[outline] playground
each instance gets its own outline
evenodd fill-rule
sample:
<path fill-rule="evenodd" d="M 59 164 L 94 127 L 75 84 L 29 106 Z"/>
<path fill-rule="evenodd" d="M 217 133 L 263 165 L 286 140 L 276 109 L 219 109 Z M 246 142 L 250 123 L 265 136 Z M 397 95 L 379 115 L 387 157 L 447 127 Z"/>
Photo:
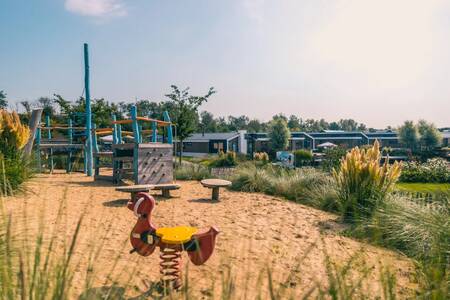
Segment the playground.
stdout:
<path fill-rule="evenodd" d="M 412 263 L 404 257 L 391 251 L 361 243 L 338 234 L 342 226 L 335 222 L 335 215 L 266 195 L 255 193 L 232 192 L 224 189 L 219 202 L 210 202 L 211 191 L 201 186 L 197 181 L 178 182 L 182 189 L 173 192 L 170 199 L 162 198 L 158 193 L 152 192 L 157 202 L 153 215 L 153 222 L 157 227 L 166 226 L 186 225 L 200 228 L 215 225 L 220 229 L 214 253 L 207 263 L 201 266 L 193 266 L 183 253 L 183 274 L 187 273 L 191 289 L 196 299 L 208 296 L 221 295 L 225 278 L 230 267 L 233 274 L 238 295 L 245 292 L 248 298 L 253 299 L 261 292 L 267 298 L 267 279 L 257 285 L 258 278 L 262 273 L 266 279 L 267 267 L 273 272 L 273 280 L 277 283 L 285 283 L 298 295 L 303 295 L 315 284 L 326 284 L 325 253 L 335 262 L 342 264 L 357 254 L 368 265 L 359 267 L 371 269 L 367 289 L 377 294 L 382 293 L 378 278 L 382 266 L 389 267 L 396 274 L 398 294 L 406 296 L 414 286 L 409 280 L 413 268 Z M 57 251 L 64 251 L 63 243 L 69 244 L 79 218 L 83 216 L 80 232 L 72 260 L 76 266 L 72 284 L 74 296 L 87 292 L 84 286 L 89 259 L 95 256 L 93 267 L 93 288 L 98 289 L 115 285 L 119 290 L 126 288 L 128 296 L 139 296 L 149 291 L 152 284 L 158 282 L 160 277 L 158 255 L 143 257 L 135 253 L 130 255 L 129 235 L 136 219 L 126 207 L 130 195 L 115 191 L 112 186 L 78 173 L 64 174 L 59 171 L 51 175 L 41 174 L 26 184 L 26 192 L 22 195 L 11 197 L 7 203 L 7 211 L 11 213 L 14 225 L 24 230 L 22 217 L 26 211 L 28 241 L 34 241 L 41 225 L 45 227 L 44 245 L 48 243 L 52 232 L 58 236 Z M 60 216 L 57 209 L 62 205 Z M 291 273 L 293 277 L 286 281 Z"/>

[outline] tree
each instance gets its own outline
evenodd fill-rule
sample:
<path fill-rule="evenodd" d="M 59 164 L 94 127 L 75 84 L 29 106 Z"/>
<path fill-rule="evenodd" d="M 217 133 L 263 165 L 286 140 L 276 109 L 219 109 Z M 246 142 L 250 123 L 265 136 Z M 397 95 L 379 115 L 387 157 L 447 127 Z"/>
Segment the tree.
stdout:
<path fill-rule="evenodd" d="M 290 136 L 290 131 L 287 125 L 287 122 L 282 118 L 275 118 L 271 123 L 269 129 L 269 136 L 271 143 L 272 149 L 275 151 L 281 151 L 286 149 L 288 145 Z"/>
<path fill-rule="evenodd" d="M 53 106 L 53 100 L 47 97 L 41 97 L 37 99 L 38 106 L 42 108 L 43 109 L 43 113 L 44 117 L 46 115 L 53 116 L 55 112 L 55 110 Z"/>
<path fill-rule="evenodd" d="M 229 126 L 228 126 L 230 131 L 234 131 L 243 130 L 247 128 L 247 125 L 249 121 L 249 118 L 247 117 L 248 116 L 242 115 L 238 117 L 230 116 L 228 118 L 229 122 Z"/>
<path fill-rule="evenodd" d="M 172 92 L 165 95 L 173 105 L 173 110 L 172 114 L 173 120 L 176 126 L 176 131 L 180 144 L 179 150 L 180 158 L 180 163 L 181 163 L 183 148 L 183 141 L 195 132 L 198 127 L 198 110 L 199 106 L 208 101 L 209 98 L 216 92 L 212 86 L 204 96 L 191 96 L 188 88 L 181 90 L 176 86 L 172 85 Z"/>
<path fill-rule="evenodd" d="M 31 108 L 32 106 L 30 102 L 26 100 L 22 101 L 19 103 L 22 105 L 26 112 L 26 114 L 30 115 L 31 113 Z"/>
<path fill-rule="evenodd" d="M 420 135 L 419 139 L 421 147 L 427 151 L 429 151 L 437 147 L 441 144 L 442 139 L 442 135 L 441 134 L 438 130 L 433 123 L 429 123 L 424 120 L 420 120 L 417 125 L 418 131 Z"/>
<path fill-rule="evenodd" d="M 419 133 L 416 126 L 414 125 L 413 121 L 405 121 L 403 125 L 398 129 L 399 138 L 400 142 L 404 144 L 409 149 L 413 150 L 417 149 L 418 144 L 419 140 Z"/>
<path fill-rule="evenodd" d="M 6 98 L 6 93 L 2 90 L 0 90 L 0 109 L 6 109 L 8 105 L 8 102 Z"/>
<path fill-rule="evenodd" d="M 251 120 L 250 120 L 247 125 L 247 129 L 249 133 L 255 133 L 262 132 L 264 129 L 264 124 L 262 124 L 259 120 L 255 119 Z"/>
<path fill-rule="evenodd" d="M 288 122 L 288 126 L 291 131 L 300 131 L 301 125 L 301 119 L 294 115 L 291 115 L 289 118 Z"/>
<path fill-rule="evenodd" d="M 201 128 L 204 132 L 217 132 L 217 122 L 214 118 L 213 114 L 209 112 L 205 111 L 202 111 L 200 115 L 201 120 L 200 124 Z"/>

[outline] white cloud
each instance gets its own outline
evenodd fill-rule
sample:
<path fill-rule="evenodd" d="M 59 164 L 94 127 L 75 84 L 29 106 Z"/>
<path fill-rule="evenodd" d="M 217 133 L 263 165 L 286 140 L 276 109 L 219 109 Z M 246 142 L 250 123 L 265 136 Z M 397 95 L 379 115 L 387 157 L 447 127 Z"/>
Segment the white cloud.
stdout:
<path fill-rule="evenodd" d="M 65 0 L 65 7 L 67 11 L 85 16 L 98 17 L 119 16 L 123 16 L 127 14 L 126 8 L 125 7 L 121 0 Z"/>

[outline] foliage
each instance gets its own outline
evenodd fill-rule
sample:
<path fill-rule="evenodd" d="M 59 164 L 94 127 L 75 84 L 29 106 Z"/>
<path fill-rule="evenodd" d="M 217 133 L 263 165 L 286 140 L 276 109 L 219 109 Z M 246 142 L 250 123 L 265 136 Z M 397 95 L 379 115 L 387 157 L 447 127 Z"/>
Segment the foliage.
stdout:
<path fill-rule="evenodd" d="M 410 162 L 403 163 L 402 173 L 400 177 L 400 182 L 412 182 L 435 183 L 450 183 L 450 169 L 447 162 L 441 158 L 428 159 L 426 163 Z"/>
<path fill-rule="evenodd" d="M 420 135 L 420 137 L 419 141 L 422 149 L 426 151 L 429 151 L 437 147 L 441 144 L 442 139 L 442 135 L 441 134 L 435 126 L 434 124 L 426 122 L 425 120 L 420 120 L 417 125 L 418 131 Z"/>
<path fill-rule="evenodd" d="M 449 193 L 446 194 L 447 200 L 426 205 L 398 195 L 391 195 L 386 198 L 382 206 L 378 207 L 373 216 L 364 226 L 368 229 L 364 235 L 369 237 L 373 242 L 399 250 L 417 260 L 417 277 L 421 290 L 420 294 L 427 299 L 446 299 L 450 292 L 448 281 L 450 277 L 450 218 Z"/>
<path fill-rule="evenodd" d="M 218 155 L 218 158 L 212 161 L 209 166 L 212 167 L 233 167 L 237 165 L 237 157 L 236 153 L 232 151 L 227 151 L 229 152 L 225 153 L 221 150 Z"/>
<path fill-rule="evenodd" d="M 341 160 L 345 155 L 347 152 L 346 148 L 341 147 L 334 147 L 326 149 L 325 148 L 323 160 L 322 161 L 321 166 L 324 171 L 330 172 L 334 169 L 338 169 L 340 165 Z"/>
<path fill-rule="evenodd" d="M 31 176 L 31 172 L 28 159 L 22 156 L 22 148 L 24 147 L 28 140 L 30 133 L 28 126 L 22 124 L 17 113 L 15 112 L 10 113 L 5 110 L 0 110 L 0 195 L 6 195 L 10 194 L 20 186 L 20 184 Z"/>
<path fill-rule="evenodd" d="M 0 90 L 0 109 L 6 109 L 8 105 L 8 102 L 6 98 L 6 93 L 2 90 Z"/>
<path fill-rule="evenodd" d="M 269 155 L 265 152 L 255 152 L 253 155 L 253 159 L 257 161 L 261 161 L 263 164 L 267 164 L 269 161 Z"/>
<path fill-rule="evenodd" d="M 286 121 L 282 118 L 277 118 L 272 121 L 272 122 L 269 129 L 269 136 L 271 144 L 271 147 L 273 151 L 281 151 L 286 149 L 288 145 L 288 143 L 290 136 L 290 132 Z"/>
<path fill-rule="evenodd" d="M 296 167 L 302 167 L 300 166 L 310 165 L 313 159 L 313 155 L 311 151 L 309 150 L 300 149 L 295 151 L 294 152 L 294 162 Z"/>
<path fill-rule="evenodd" d="M 229 178 L 232 182 L 232 189 L 247 192 L 260 192 L 272 195 L 281 196 L 294 201 L 314 206 L 323 209 L 334 210 L 336 206 L 336 197 L 334 183 L 331 177 L 322 172 L 312 168 L 306 168 L 291 170 L 268 165 L 264 167 L 258 167 L 253 164 L 248 163 L 240 165 L 234 174 Z"/>
<path fill-rule="evenodd" d="M 27 142 L 29 137 L 30 133 L 28 126 L 22 124 L 19 117 L 17 113 L 15 112 L 10 113 L 5 110 L 0 110 L 0 152 L 7 156 L 23 148 Z"/>
<path fill-rule="evenodd" d="M 403 125 L 398 129 L 398 133 L 400 142 L 406 146 L 408 148 L 413 150 L 417 148 L 419 140 L 419 132 L 418 132 L 417 128 L 412 121 L 405 121 Z"/>
<path fill-rule="evenodd" d="M 209 168 L 203 165 L 186 161 L 184 161 L 180 164 L 177 164 L 175 168 L 174 174 L 176 179 L 179 180 L 200 180 L 212 177 Z"/>
<path fill-rule="evenodd" d="M 387 161 L 382 165 L 380 165 L 381 158 L 378 141 L 369 149 L 365 150 L 355 147 L 342 159 L 340 167 L 332 172 L 337 184 L 339 210 L 345 221 L 352 222 L 357 221 L 361 218 L 365 218 L 372 215 L 374 211 L 392 189 L 398 178 L 401 170 L 400 165 L 396 161 L 393 165 L 389 165 Z"/>

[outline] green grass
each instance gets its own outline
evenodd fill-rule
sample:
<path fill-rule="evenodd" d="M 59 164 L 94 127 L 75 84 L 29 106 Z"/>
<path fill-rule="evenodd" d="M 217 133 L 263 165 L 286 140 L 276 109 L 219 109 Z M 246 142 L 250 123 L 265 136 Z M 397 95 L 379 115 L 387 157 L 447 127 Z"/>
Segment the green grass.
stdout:
<path fill-rule="evenodd" d="M 442 183 L 397 183 L 396 186 L 400 191 L 410 192 L 431 193 L 441 192 L 445 192 L 450 190 L 450 184 Z"/>

